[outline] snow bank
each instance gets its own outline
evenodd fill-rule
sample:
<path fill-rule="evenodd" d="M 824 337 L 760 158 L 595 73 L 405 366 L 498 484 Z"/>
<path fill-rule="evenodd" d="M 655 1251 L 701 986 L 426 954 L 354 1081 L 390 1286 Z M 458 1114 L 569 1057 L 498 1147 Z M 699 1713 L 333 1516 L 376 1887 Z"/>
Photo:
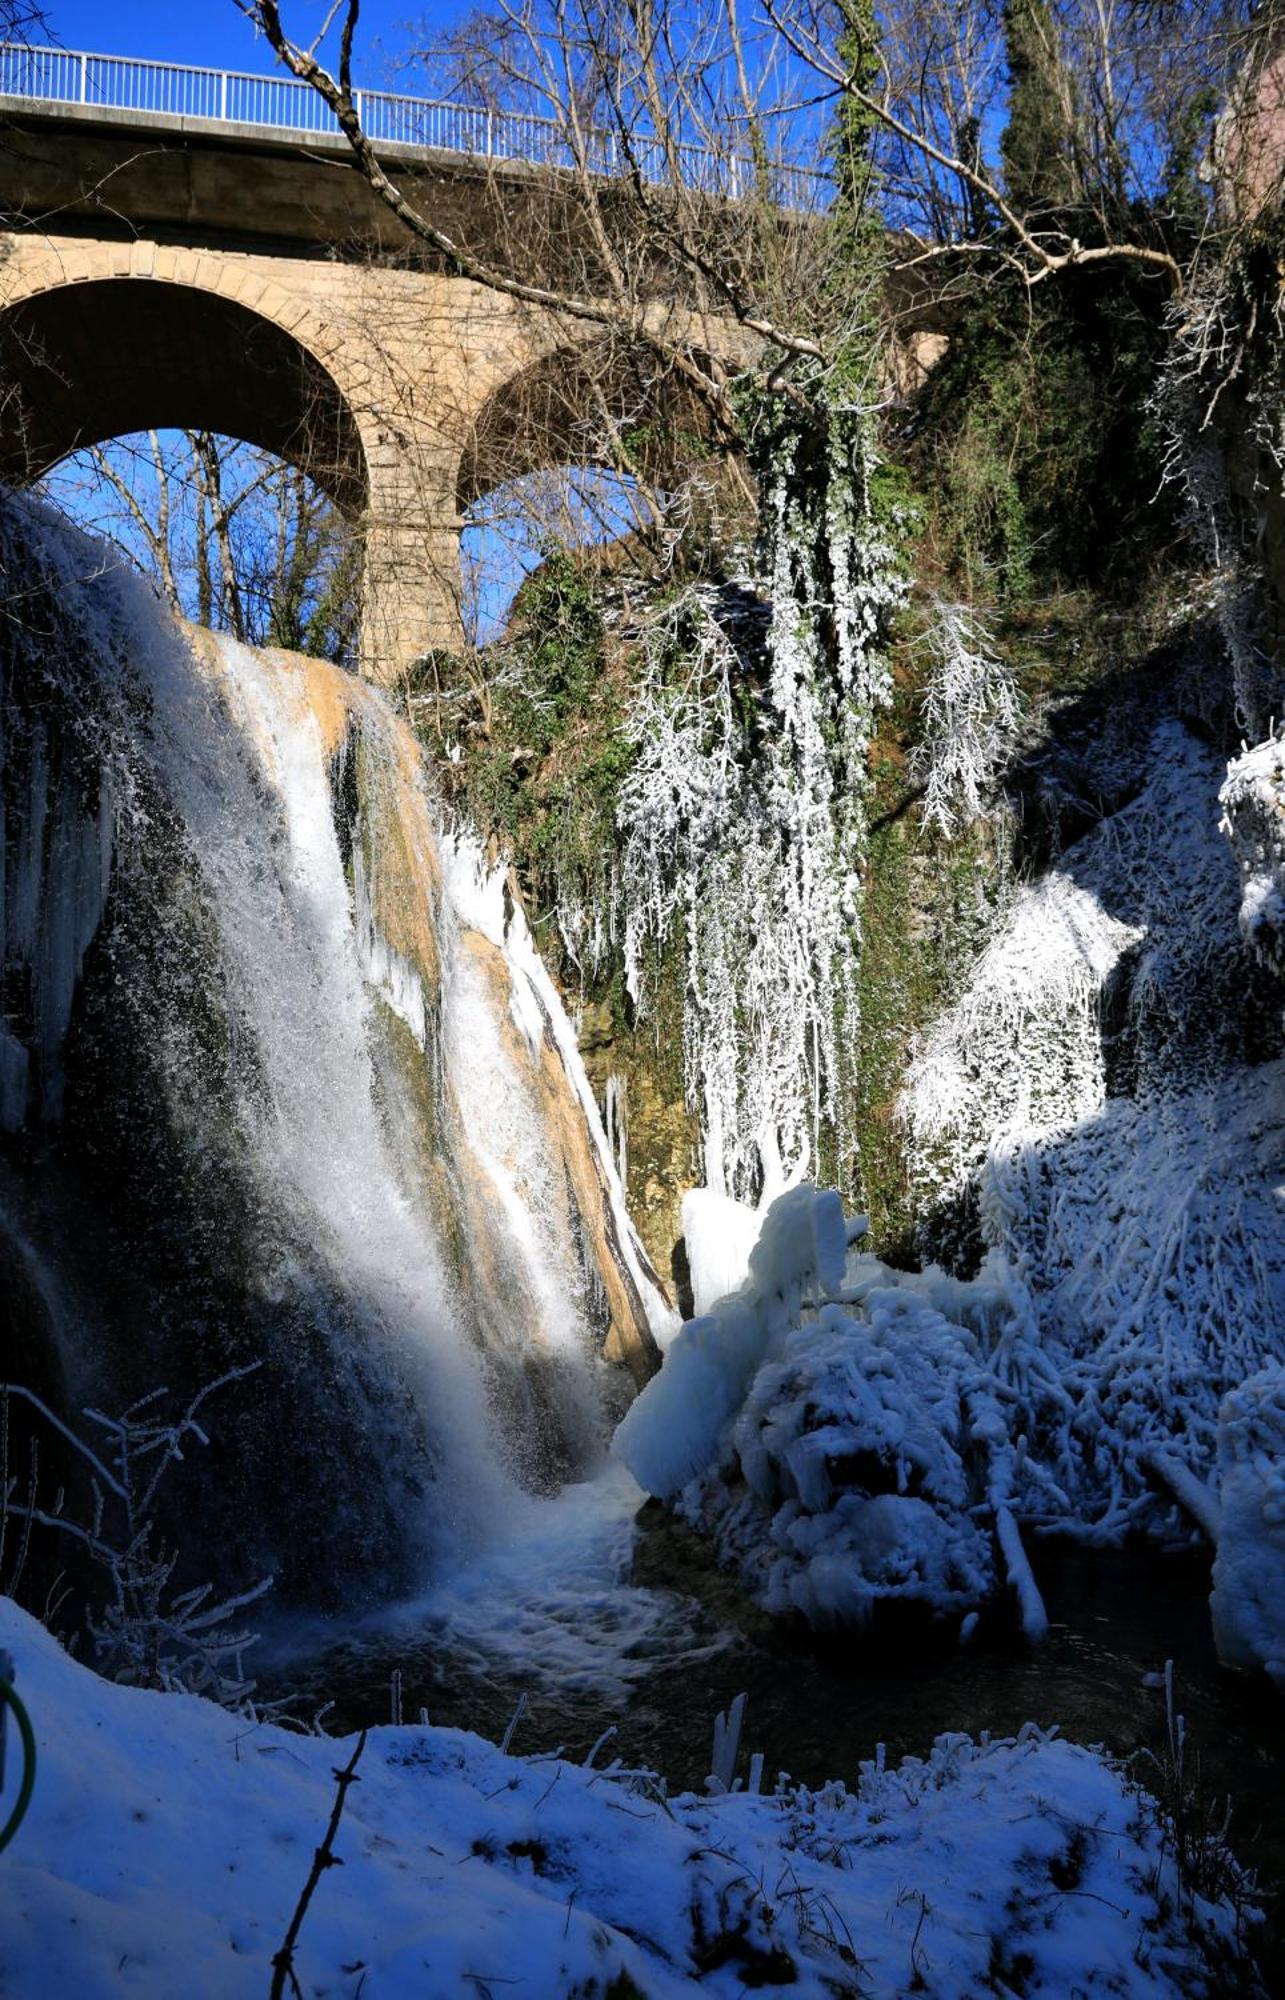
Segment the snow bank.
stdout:
<path fill-rule="evenodd" d="M 1109 1993 L 1130 1999 L 1219 1991 L 1208 1965 L 1229 1946 L 1230 1914 L 1201 1904 L 1190 1925 L 1151 1810 L 1099 1756 L 1029 1729 L 998 1744 L 944 1736 L 929 1755 L 886 1770 L 881 1753 L 844 1784 L 808 1791 L 782 1780 L 774 1794 L 663 1800 L 655 1783 L 543 1758 L 518 1759 L 465 1732 L 409 1726 L 371 1731 L 335 1842 L 342 1866 L 325 1871 L 303 1925 L 296 1964 L 303 1993 L 387 2000 L 447 2000 L 487 1992 L 532 1996 L 740 1994 L 749 1986 L 811 2000 L 851 1991 L 890 1997 L 914 1988 L 940 2000 L 992 1989 L 999 1969 L 1021 1966 L 1023 1991 Z M 12 1651 L 39 1739 L 40 1763 L 32 1810 L 0 1868 L 0 1991 L 30 2000 L 170 2000 L 178 1993 L 261 2000 L 352 1746 L 250 1724 L 200 1700 L 110 1686 L 70 1661 L 37 1623 L 0 1599 L 0 1644 Z"/>
<path fill-rule="evenodd" d="M 1222 1510 L 1210 1611 L 1220 1658 L 1230 1667 L 1263 1669 L 1285 1693 L 1285 1367 L 1265 1369 L 1225 1398 L 1220 1414 L 1218 1444 Z"/>

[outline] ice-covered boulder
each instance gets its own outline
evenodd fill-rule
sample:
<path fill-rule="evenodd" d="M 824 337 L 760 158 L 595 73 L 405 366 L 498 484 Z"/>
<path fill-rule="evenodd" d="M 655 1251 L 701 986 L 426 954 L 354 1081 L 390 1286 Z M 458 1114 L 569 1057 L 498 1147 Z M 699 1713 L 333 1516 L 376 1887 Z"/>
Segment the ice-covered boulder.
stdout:
<path fill-rule="evenodd" d="M 1221 1523 L 1214 1569 L 1211 1609 L 1216 1645 L 1224 1664 L 1239 1669 L 1263 1669 L 1285 1693 L 1285 1365 L 1263 1370 L 1224 1398 L 1219 1418 L 1218 1458 L 1221 1481 Z"/>

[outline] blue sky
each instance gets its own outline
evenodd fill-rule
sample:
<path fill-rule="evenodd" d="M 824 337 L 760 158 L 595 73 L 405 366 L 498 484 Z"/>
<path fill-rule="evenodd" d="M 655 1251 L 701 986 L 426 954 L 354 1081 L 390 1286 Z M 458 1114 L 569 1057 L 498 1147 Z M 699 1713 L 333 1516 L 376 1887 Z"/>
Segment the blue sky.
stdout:
<path fill-rule="evenodd" d="M 50 37 L 68 49 L 135 56 L 217 67 L 267 71 L 273 67 L 270 56 L 232 0 L 119 0 L 105 6 L 98 0 L 48 0 L 47 15 Z M 407 23 L 427 19 L 442 24 L 468 9 L 449 0 L 363 0 L 358 38 L 359 80 L 374 84 L 385 80 L 386 61 L 409 41 Z M 326 10 L 314 0 L 284 0 L 283 15 L 288 29 L 298 37 L 321 22 Z"/>

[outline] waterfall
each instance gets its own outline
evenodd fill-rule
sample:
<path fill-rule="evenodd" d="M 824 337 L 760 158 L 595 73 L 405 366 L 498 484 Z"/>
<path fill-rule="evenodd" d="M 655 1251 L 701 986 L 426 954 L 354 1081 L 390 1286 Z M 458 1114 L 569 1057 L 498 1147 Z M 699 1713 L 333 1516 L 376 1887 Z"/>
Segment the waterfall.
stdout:
<path fill-rule="evenodd" d="M 376 691 L 327 665 L 183 630 L 103 550 L 26 502 L 7 501 L 0 522 L 0 803 L 5 861 L 0 920 L 5 976 L 0 1012 L 0 1247 L 19 1241 L 59 1276 L 61 1304 L 43 1377 L 63 1379 L 70 1413 L 89 1397 L 109 1408 L 158 1384 L 182 1390 L 249 1358 L 262 1364 L 201 1459 L 196 1509 L 203 1539 L 234 1568 L 272 1566 L 287 1595 L 316 1602 L 385 1595 L 441 1573 L 476 1547 L 522 1488 L 545 1491 L 594 1464 L 611 1417 L 651 1366 L 668 1307 L 626 1218 L 618 1180 L 571 1032 L 510 889 L 466 837 L 445 828 L 414 738 Z"/>

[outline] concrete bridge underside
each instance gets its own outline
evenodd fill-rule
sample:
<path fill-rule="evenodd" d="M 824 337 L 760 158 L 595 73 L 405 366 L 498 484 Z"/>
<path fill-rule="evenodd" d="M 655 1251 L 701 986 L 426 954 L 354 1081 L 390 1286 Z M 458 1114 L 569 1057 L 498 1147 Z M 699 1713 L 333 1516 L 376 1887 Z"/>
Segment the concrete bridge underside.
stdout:
<path fill-rule="evenodd" d="M 64 112 L 8 124 L 0 164 L 0 477 L 30 482 L 75 449 L 148 427 L 202 427 L 240 437 L 306 468 L 364 536 L 363 668 L 389 681 L 429 647 L 460 644 L 459 536 L 464 509 L 491 488 L 526 471 L 579 458 L 575 408 L 605 397 L 631 422 L 665 426 L 643 358 L 634 377 L 589 323 L 542 314 L 416 261 L 343 154 L 274 139 L 148 132 Z M 511 230 L 515 204 L 548 202 L 533 177 L 515 170 L 506 189 L 465 162 L 438 157 L 421 165 L 416 193 L 439 216 L 502 206 Z M 730 329 L 712 326 L 703 344 L 730 351 Z"/>

